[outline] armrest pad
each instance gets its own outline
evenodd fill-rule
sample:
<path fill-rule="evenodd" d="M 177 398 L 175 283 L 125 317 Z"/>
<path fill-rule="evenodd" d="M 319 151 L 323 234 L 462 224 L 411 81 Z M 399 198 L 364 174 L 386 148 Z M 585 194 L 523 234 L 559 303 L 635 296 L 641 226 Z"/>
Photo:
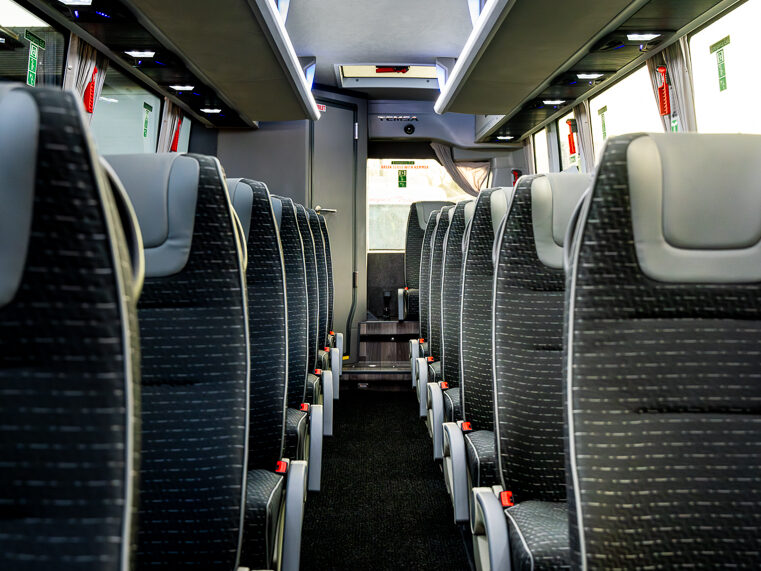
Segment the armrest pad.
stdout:
<path fill-rule="evenodd" d="M 411 365 L 412 388 L 416 388 L 417 366 L 417 360 L 420 356 L 419 347 L 419 339 L 410 339 L 409 342 L 409 354 Z"/>
<path fill-rule="evenodd" d="M 320 491 L 321 483 L 321 473 L 323 438 L 323 431 L 324 413 L 322 405 L 312 405 L 310 408 L 310 416 L 309 421 L 310 425 L 309 442 L 308 475 L 308 491 Z"/>
<path fill-rule="evenodd" d="M 341 357 L 338 348 L 330 348 L 330 368 L 333 379 L 333 396 L 334 400 L 339 400 L 340 380 L 340 365 Z"/>
<path fill-rule="evenodd" d="M 333 389 L 333 377 L 331 372 L 327 370 L 323 370 L 321 376 L 321 386 L 323 398 L 322 402 L 324 411 L 323 432 L 324 436 L 333 436 Z"/>
<path fill-rule="evenodd" d="M 429 433 L 433 441 L 433 450 L 434 460 L 441 460 L 443 457 L 443 437 L 444 407 L 442 390 L 438 384 L 434 383 L 427 383 L 428 399 L 427 421 Z"/>
<path fill-rule="evenodd" d="M 283 532 L 283 544 L 281 558 L 281 571 L 298 571 L 300 563 L 301 542 L 303 519 L 307 485 L 307 463 L 303 461 L 291 461 L 289 466 L 286 485 Z"/>
<path fill-rule="evenodd" d="M 421 418 L 425 418 L 427 414 L 427 402 L 426 404 L 427 394 L 426 389 L 428 381 L 428 367 L 426 359 L 422 358 L 418 358 L 417 370 L 418 374 L 416 386 L 419 403 L 419 415 Z"/>
<path fill-rule="evenodd" d="M 472 497 L 473 513 L 471 520 L 471 530 L 473 535 L 474 553 L 477 563 L 477 567 L 481 569 L 510 569 L 509 541 L 507 525 L 503 507 L 491 488 L 474 488 Z"/>
<path fill-rule="evenodd" d="M 469 490 L 465 444 L 463 434 L 458 424 L 447 422 L 442 425 L 443 437 L 443 466 L 446 485 L 453 505 L 455 523 L 461 523 L 469 521 Z"/>

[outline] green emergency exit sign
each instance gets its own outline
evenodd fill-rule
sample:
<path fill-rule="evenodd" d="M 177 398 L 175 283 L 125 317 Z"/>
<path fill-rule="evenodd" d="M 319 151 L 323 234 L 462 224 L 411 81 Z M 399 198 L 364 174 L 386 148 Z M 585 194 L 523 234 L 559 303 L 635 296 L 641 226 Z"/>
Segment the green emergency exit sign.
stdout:
<path fill-rule="evenodd" d="M 401 170 L 398 170 L 398 187 L 401 188 L 406 188 L 407 184 L 407 171 L 403 169 L 399 169 Z"/>
<path fill-rule="evenodd" d="M 39 51 L 45 49 L 46 41 L 30 31 L 26 30 L 25 33 L 25 39 L 30 42 L 27 73 L 27 85 L 34 87 L 36 83 L 36 78 L 38 69 Z"/>
<path fill-rule="evenodd" d="M 726 36 L 726 37 L 715 43 L 710 46 L 710 54 L 716 54 L 720 92 L 727 90 L 727 83 L 725 61 L 725 47 L 730 44 L 730 36 Z"/>

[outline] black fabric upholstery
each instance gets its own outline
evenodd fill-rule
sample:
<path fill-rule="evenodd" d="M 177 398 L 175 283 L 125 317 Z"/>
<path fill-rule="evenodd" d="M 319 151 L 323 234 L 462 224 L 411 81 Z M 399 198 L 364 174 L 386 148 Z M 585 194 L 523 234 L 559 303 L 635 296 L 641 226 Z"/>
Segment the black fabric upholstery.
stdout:
<path fill-rule="evenodd" d="M 463 250 L 462 245 L 465 228 L 465 207 L 468 202 L 462 201 L 457 204 L 454 210 L 444 244 L 445 248 L 442 275 L 441 310 L 442 344 L 441 358 L 443 379 L 453 388 L 460 386 L 460 310 L 462 294 L 462 268 Z"/>
<path fill-rule="evenodd" d="M 429 305 L 430 291 L 431 248 L 431 241 L 436 228 L 436 218 L 439 211 L 435 209 L 430 216 L 425 231 L 421 253 L 419 288 L 420 335 L 427 343 L 429 339 L 430 319 Z"/>
<path fill-rule="evenodd" d="M 190 154 L 200 165 L 197 205 L 191 250 L 186 267 L 179 273 L 168 277 L 146 279 L 139 305 L 143 393 L 142 435 L 143 453 L 140 474 L 140 518 L 137 569 L 166 568 L 233 569 L 239 544 L 248 413 L 248 357 L 242 272 L 231 207 L 215 159 Z"/>
<path fill-rule="evenodd" d="M 459 388 L 454 388 L 443 391 L 444 415 L 444 422 L 455 422 L 462 418 L 461 399 L 461 393 Z"/>
<path fill-rule="evenodd" d="M 495 437 L 493 432 L 484 430 L 478 430 L 465 434 L 466 459 L 473 487 L 484 486 L 490 486 L 496 484 L 499 480 L 495 444 Z"/>
<path fill-rule="evenodd" d="M 309 323 L 307 284 L 304 245 L 299 231 L 296 208 L 290 198 L 279 197 L 282 204 L 280 235 L 285 269 L 288 319 L 287 325 L 288 335 L 288 394 L 287 405 L 291 408 L 298 408 L 305 400 L 307 375 L 310 369 L 308 361 Z"/>
<path fill-rule="evenodd" d="M 249 470 L 262 468 L 272 470 L 282 455 L 284 443 L 284 432 L 288 374 L 287 361 L 287 325 L 284 266 L 278 228 L 267 186 L 262 182 L 243 179 L 253 190 L 250 232 L 248 238 L 248 262 L 246 276 L 251 346 L 250 399 L 250 420 L 248 454 L 248 464 Z"/>
<path fill-rule="evenodd" d="M 761 465 L 761 351 L 761 284 L 658 283 L 641 274 L 633 238 L 626 150 L 638 134 L 609 139 L 599 166 L 588 214 L 583 222 L 578 255 L 568 290 L 570 347 L 568 383 L 570 481 L 575 488 L 575 500 L 570 507 L 572 564 L 583 564 L 582 549 L 589 567 L 709 568 L 758 568 L 761 563 L 761 485 L 758 476 Z"/>
<path fill-rule="evenodd" d="M 492 330 L 493 249 L 494 235 L 491 218 L 491 204 L 490 199 L 493 189 L 486 189 L 479 192 L 466 244 L 466 251 L 463 262 L 463 274 L 461 368 L 462 413 L 465 420 L 470 421 L 476 430 L 493 430 L 493 395 L 492 362 L 493 357 Z"/>
<path fill-rule="evenodd" d="M 498 449 L 503 487 L 513 492 L 515 503 L 531 500 L 562 501 L 566 498 L 563 431 L 562 352 L 564 288 L 564 271 L 544 266 L 537 256 L 532 219 L 531 185 L 534 177 L 523 177 L 516 186 L 502 229 L 494 287 L 494 337 L 496 406 L 495 413 Z"/>
<path fill-rule="evenodd" d="M 129 569 L 133 532 L 127 517 L 135 518 L 129 466 L 138 467 L 137 387 L 140 378 L 135 300 L 127 287 L 130 265 L 111 190 L 99 184 L 87 136 L 73 95 L 59 90 L 19 88 L 38 112 L 37 155 L 27 157 L 35 176 L 31 229 L 21 283 L 12 300 L 0 310 L 0 568 L 11 571 L 50 569 L 69 571 Z"/>
<path fill-rule="evenodd" d="M 266 569 L 271 568 L 276 540 L 277 524 L 284 492 L 284 477 L 264 469 L 260 470 L 250 470 L 247 475 L 246 492 L 246 504 L 244 534 L 246 538 L 241 552 L 240 563 L 251 568 Z"/>
<path fill-rule="evenodd" d="M 421 228 L 418 219 L 416 203 L 410 205 L 410 211 L 408 217 L 405 241 L 405 285 L 411 289 L 420 287 L 420 267 L 422 246 L 425 234 L 425 230 Z"/>
<path fill-rule="evenodd" d="M 316 374 L 310 373 L 307 378 L 306 397 L 306 402 L 313 404 L 319 404 L 319 400 L 321 392 L 320 389 L 320 379 Z"/>
<path fill-rule="evenodd" d="M 317 348 L 319 350 L 326 346 L 328 330 L 327 326 L 328 314 L 328 302 L 329 296 L 327 262 L 325 244 L 320 227 L 318 216 L 315 211 L 310 209 L 308 212 L 310 229 L 313 235 L 315 247 L 316 264 L 318 280 L 318 300 L 319 304 L 318 315 Z"/>
<path fill-rule="evenodd" d="M 508 522 L 509 543 L 513 569 L 538 570 L 571 569 L 568 530 L 568 504 L 563 502 L 526 501 L 505 510 Z"/>
<path fill-rule="evenodd" d="M 315 368 L 317 360 L 317 335 L 319 324 L 319 291 L 317 269 L 317 258 L 315 254 L 315 244 L 309 224 L 307 210 L 301 205 L 297 205 L 297 220 L 304 248 L 304 252 L 307 282 L 308 314 L 308 368 L 310 372 Z"/>
<path fill-rule="evenodd" d="M 327 327 L 328 332 L 333 330 L 334 294 L 334 280 L 331 248 L 329 234 L 326 221 L 324 216 L 317 214 L 318 219 L 325 247 L 326 264 L 327 268 L 328 302 Z"/>
<path fill-rule="evenodd" d="M 438 382 L 442 380 L 442 376 L 441 361 L 428 362 L 428 382 Z"/>
<path fill-rule="evenodd" d="M 297 460 L 301 460 L 305 459 L 305 451 L 302 446 L 305 445 L 308 426 L 308 413 L 302 411 L 297 409 L 288 408 L 286 412 L 286 423 L 285 448 L 282 457 Z"/>
<path fill-rule="evenodd" d="M 415 320 L 420 319 L 420 298 L 419 300 L 420 291 L 417 289 L 409 289 L 406 294 L 407 296 L 407 319 L 411 320 Z"/>
<path fill-rule="evenodd" d="M 429 308 L 430 336 L 429 344 L 430 354 L 437 361 L 441 361 L 442 345 L 442 287 L 444 252 L 444 241 L 451 221 L 449 209 L 443 209 L 432 241 Z"/>

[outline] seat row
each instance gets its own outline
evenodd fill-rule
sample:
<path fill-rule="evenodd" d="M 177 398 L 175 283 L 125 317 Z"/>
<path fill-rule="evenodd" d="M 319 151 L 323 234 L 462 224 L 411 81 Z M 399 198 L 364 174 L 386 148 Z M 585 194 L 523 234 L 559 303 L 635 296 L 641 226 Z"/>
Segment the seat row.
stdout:
<path fill-rule="evenodd" d="M 757 517 L 761 485 L 756 477 L 761 459 L 761 425 L 758 417 L 761 386 L 761 197 L 755 165 L 761 153 L 761 137 L 745 135 L 633 134 L 608 140 L 595 176 L 567 173 L 523 176 L 514 187 L 483 190 L 475 200 L 431 209 L 420 250 L 420 338 L 410 343 L 414 384 L 431 438 L 434 459 L 440 459 L 456 522 L 469 524 L 478 569 L 757 567 L 761 562 L 761 525 Z"/>
<path fill-rule="evenodd" d="M 0 87 L 0 189 L 5 206 L 0 212 L 0 479 L 0 568 L 17 570 L 38 569 L 42 564 L 64 570 L 198 567 L 233 571 L 240 567 L 298 569 L 305 490 L 320 490 L 322 437 L 332 434 L 332 409 L 340 374 L 340 336 L 332 332 L 332 270 L 327 225 L 322 217 L 288 198 L 271 196 L 264 184 L 248 179 L 226 180 L 217 158 L 191 154 L 97 156 L 79 105 L 70 93 L 9 84 Z"/>

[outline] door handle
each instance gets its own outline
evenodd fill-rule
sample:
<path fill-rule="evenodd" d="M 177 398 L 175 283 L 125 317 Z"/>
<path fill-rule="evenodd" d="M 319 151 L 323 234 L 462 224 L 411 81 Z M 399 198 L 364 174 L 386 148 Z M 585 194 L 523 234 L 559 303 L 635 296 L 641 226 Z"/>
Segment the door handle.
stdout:
<path fill-rule="evenodd" d="M 318 204 L 315 208 L 316 213 L 321 214 L 333 214 L 337 213 L 337 209 L 328 209 L 324 208 L 319 205 Z"/>

